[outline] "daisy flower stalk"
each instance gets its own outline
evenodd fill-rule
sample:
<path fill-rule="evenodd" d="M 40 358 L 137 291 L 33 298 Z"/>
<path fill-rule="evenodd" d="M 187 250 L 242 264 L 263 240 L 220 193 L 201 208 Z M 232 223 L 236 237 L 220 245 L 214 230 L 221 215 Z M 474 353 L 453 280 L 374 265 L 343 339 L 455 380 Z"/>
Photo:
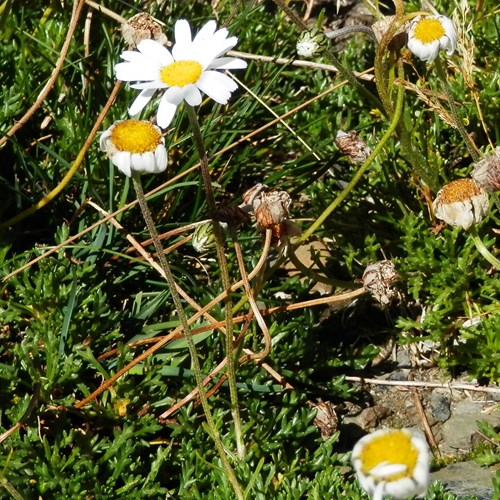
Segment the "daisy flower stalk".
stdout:
<path fill-rule="evenodd" d="M 219 104 L 226 105 L 233 91 L 237 90 L 237 84 L 222 71 L 230 69 L 244 69 L 248 65 L 245 61 L 232 57 L 220 57 L 237 44 L 237 37 L 228 37 L 228 31 L 224 28 L 216 30 L 216 23 L 212 20 L 206 23 L 193 39 L 188 21 L 179 19 L 175 24 L 175 43 L 170 51 L 158 42 L 148 39 L 141 41 L 138 45 L 136 51 L 125 50 L 121 56 L 124 62 L 116 63 L 115 70 L 117 80 L 133 82 L 130 86 L 141 91 L 129 107 L 129 114 L 133 116 L 141 112 L 157 91 L 163 91 L 158 107 L 157 122 L 161 128 L 166 128 L 171 122 L 179 105 L 184 101 L 191 106 L 198 106 L 202 100 L 202 92 Z"/>
<path fill-rule="evenodd" d="M 408 498 L 414 495 L 423 495 L 427 490 L 429 482 L 430 452 L 425 437 L 421 434 L 408 429 L 381 429 L 361 438 L 354 446 L 351 459 L 361 486 L 375 500 L 382 500 L 385 495 L 400 499 Z"/>
<path fill-rule="evenodd" d="M 205 414 L 206 421 L 229 480 L 233 487 L 237 499 L 243 499 L 243 494 L 233 469 L 228 459 L 210 408 L 205 392 L 200 364 L 196 346 L 192 337 L 191 329 L 169 264 L 147 203 L 141 181 L 141 174 L 145 172 L 153 173 L 162 172 L 167 168 L 167 155 L 160 129 L 147 121 L 133 120 L 123 120 L 115 123 L 100 136 L 100 148 L 105 151 L 110 159 L 124 175 L 131 177 L 141 211 L 153 241 L 158 259 L 169 288 L 174 305 L 181 324 L 190 355 L 199 395 Z"/>

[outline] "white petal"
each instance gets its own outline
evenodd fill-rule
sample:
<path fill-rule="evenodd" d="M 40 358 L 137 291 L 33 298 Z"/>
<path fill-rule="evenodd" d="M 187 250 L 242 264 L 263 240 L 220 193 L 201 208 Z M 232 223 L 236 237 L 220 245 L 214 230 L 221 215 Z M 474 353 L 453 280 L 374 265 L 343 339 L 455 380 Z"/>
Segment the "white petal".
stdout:
<path fill-rule="evenodd" d="M 191 30 L 190 26 L 187 20 L 181 19 L 176 22 L 175 27 L 175 42 L 174 49 L 177 44 L 183 45 L 191 45 L 192 41 Z"/>
<path fill-rule="evenodd" d="M 156 80 L 158 77 L 158 68 L 147 64 L 143 62 L 139 64 L 135 63 L 123 62 L 125 63 L 119 63 L 115 65 L 115 72 L 117 80 L 128 81 L 137 81 Z"/>
<path fill-rule="evenodd" d="M 221 70 L 232 69 L 243 69 L 247 67 L 247 62 L 241 59 L 230 57 L 219 58 L 214 60 L 208 65 L 208 69 L 217 69 Z"/>
<path fill-rule="evenodd" d="M 166 99 L 166 92 L 162 97 L 158 108 L 157 117 L 157 121 L 158 125 L 162 128 L 166 128 L 171 122 L 175 114 L 177 107 L 177 105 L 173 103 Z"/>
<path fill-rule="evenodd" d="M 129 109 L 129 115 L 133 116 L 141 112 L 151 99 L 154 94 L 156 90 L 154 89 L 143 89 L 138 95 L 132 104 Z"/>
<path fill-rule="evenodd" d="M 193 106 L 197 106 L 201 104 L 202 100 L 201 93 L 195 84 L 190 84 L 183 87 L 184 93 L 184 98 L 189 105 Z"/>
<path fill-rule="evenodd" d="M 169 87 L 165 92 L 163 98 L 167 100 L 173 104 L 178 105 L 184 98 L 185 93 L 184 88 L 185 87 Z"/>
<path fill-rule="evenodd" d="M 237 89 L 238 87 L 236 83 L 224 74 L 213 71 L 205 71 L 201 76 L 196 84 L 200 90 L 201 90 L 215 101 L 221 104 L 226 104 L 231 95 L 231 92 Z"/>
<path fill-rule="evenodd" d="M 131 176 L 131 154 L 125 151 L 121 151 L 114 154 L 111 160 L 114 165 L 124 174 L 129 177 Z"/>
<path fill-rule="evenodd" d="M 170 53 L 163 45 L 156 41 L 151 39 L 145 39 L 140 42 L 137 47 L 140 52 L 144 55 L 150 59 L 165 65 L 172 63 L 173 61 L 172 55 Z"/>
<path fill-rule="evenodd" d="M 154 154 L 155 154 L 155 158 L 156 172 L 162 172 L 166 170 L 168 162 L 168 157 L 166 149 L 163 145 L 159 145 L 161 146 L 158 146 Z"/>
<path fill-rule="evenodd" d="M 106 152 L 107 152 L 107 147 L 108 139 L 111 135 L 112 129 L 112 127 L 110 127 L 100 135 L 99 142 L 100 147 L 101 151 Z"/>
<path fill-rule="evenodd" d="M 139 62 L 143 60 L 144 56 L 144 55 L 137 51 L 124 51 L 121 55 L 120 57 L 125 61 L 130 62 Z"/>
<path fill-rule="evenodd" d="M 138 83 L 130 84 L 130 87 L 134 89 L 142 90 L 147 89 L 159 89 L 168 88 L 168 86 L 162 82 L 155 80 L 153 81 L 144 82 Z"/>
<path fill-rule="evenodd" d="M 201 40 L 205 40 L 213 36 L 215 32 L 216 28 L 216 24 L 215 20 L 210 20 L 202 27 L 195 37 L 193 41 L 193 43 L 199 42 Z"/>

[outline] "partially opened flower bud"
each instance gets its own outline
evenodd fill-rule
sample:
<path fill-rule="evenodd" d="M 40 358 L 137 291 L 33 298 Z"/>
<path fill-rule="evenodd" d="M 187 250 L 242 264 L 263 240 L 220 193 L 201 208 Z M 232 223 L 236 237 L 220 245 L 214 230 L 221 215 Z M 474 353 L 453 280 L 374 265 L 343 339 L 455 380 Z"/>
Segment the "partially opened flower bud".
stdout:
<path fill-rule="evenodd" d="M 399 499 L 405 499 L 417 495 L 423 495 L 427 490 L 429 482 L 430 454 L 428 446 L 424 436 L 408 429 L 383 429 L 374 432 L 360 439 L 356 444 L 352 453 L 352 463 L 356 471 L 360 485 L 368 493 L 373 496 L 373 500 L 382 500 L 384 496 L 388 496 Z"/>
<path fill-rule="evenodd" d="M 284 191 L 276 191 L 263 192 L 260 196 L 260 203 L 254 211 L 257 224 L 264 228 L 270 228 L 284 221 L 289 215 L 288 209 L 291 203 L 291 197 Z"/>
<path fill-rule="evenodd" d="M 195 230 L 192 238 L 191 243 L 194 249 L 199 253 L 203 253 L 214 247 L 215 247 L 215 237 L 213 229 L 213 225 L 211 221 L 198 225 Z"/>
<path fill-rule="evenodd" d="M 367 266 L 363 274 L 363 285 L 378 302 L 385 306 L 390 304 L 390 303 L 397 295 L 397 291 L 391 286 L 398 279 L 398 274 L 393 264 L 390 260 L 383 260 Z"/>
<path fill-rule="evenodd" d="M 128 44 L 135 47 L 143 40 L 147 39 L 151 39 L 156 41 L 163 45 L 166 45 L 168 41 L 168 37 L 163 32 L 160 24 L 153 19 L 150 15 L 144 12 L 135 15 L 123 24 L 121 28 L 123 37 Z"/>
<path fill-rule="evenodd" d="M 339 130 L 336 135 L 335 142 L 341 153 L 349 157 L 349 160 L 354 163 L 362 163 L 368 158 L 371 153 L 371 150 L 364 140 L 360 138 L 356 131 L 345 132 L 341 130 Z"/>
<path fill-rule="evenodd" d="M 313 29 L 311 30 L 302 32 L 296 45 L 297 54 L 301 57 L 310 58 L 322 51 L 326 47 L 327 41 L 326 37 L 322 32 L 317 29 Z"/>
<path fill-rule="evenodd" d="M 433 203 L 433 208 L 435 216 L 449 224 L 467 229 L 474 224 L 478 223 L 483 219 L 487 212 L 489 207 L 489 201 L 487 192 L 473 179 L 466 178 L 453 181 L 444 186 L 438 193 Z"/>
<path fill-rule="evenodd" d="M 500 148 L 497 148 L 495 156 L 488 156 L 476 163 L 472 172 L 471 177 L 483 188 L 487 191 L 491 192 L 500 191 Z"/>

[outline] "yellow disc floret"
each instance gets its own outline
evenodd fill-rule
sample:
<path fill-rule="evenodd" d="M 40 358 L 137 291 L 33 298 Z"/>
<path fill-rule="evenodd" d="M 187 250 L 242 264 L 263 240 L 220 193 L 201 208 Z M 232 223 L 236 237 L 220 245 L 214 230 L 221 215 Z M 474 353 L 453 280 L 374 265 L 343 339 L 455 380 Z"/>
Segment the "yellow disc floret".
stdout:
<path fill-rule="evenodd" d="M 441 191 L 441 202 L 445 204 L 467 201 L 481 193 L 479 185 L 472 179 L 465 178 L 453 181 L 444 186 Z"/>
<path fill-rule="evenodd" d="M 365 474 L 369 474 L 371 470 L 382 463 L 388 464 L 400 464 L 406 466 L 406 471 L 401 473 L 397 473 L 386 478 L 385 481 L 389 482 L 396 481 L 404 477 L 412 477 L 414 469 L 417 463 L 419 454 L 418 449 L 412 444 L 412 437 L 410 433 L 399 430 L 395 430 L 373 438 L 372 440 L 365 445 L 361 453 L 360 458 L 362 465 L 362 469 Z"/>
<path fill-rule="evenodd" d="M 185 61 L 176 61 L 164 67 L 161 71 L 160 79 L 164 83 L 170 86 L 182 87 L 188 84 L 194 84 L 200 77 L 203 71 L 201 64 L 195 61 L 183 60 Z"/>
<path fill-rule="evenodd" d="M 438 19 L 432 18 L 424 18 L 417 23 L 414 33 L 414 37 L 422 43 L 427 44 L 440 40 L 446 33 L 444 28 L 442 24 Z"/>
<path fill-rule="evenodd" d="M 112 144 L 120 151 L 126 151 L 134 154 L 138 154 L 148 152 L 155 152 L 156 148 L 161 142 L 161 135 L 157 128 L 147 121 L 129 120 L 125 120 L 115 125 L 112 130 L 111 135 Z"/>

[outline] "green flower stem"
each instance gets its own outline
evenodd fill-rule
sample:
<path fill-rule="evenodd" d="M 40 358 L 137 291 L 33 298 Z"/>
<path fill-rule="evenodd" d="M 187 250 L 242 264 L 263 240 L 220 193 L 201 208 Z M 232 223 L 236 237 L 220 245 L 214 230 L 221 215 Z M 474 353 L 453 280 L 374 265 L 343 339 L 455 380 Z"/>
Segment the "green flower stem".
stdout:
<path fill-rule="evenodd" d="M 477 249 L 486 260 L 493 266 L 498 270 L 500 270 L 500 261 L 494 256 L 491 253 L 485 246 L 478 234 L 476 225 L 474 225 L 469 228 L 469 233 L 471 236 Z"/>
<path fill-rule="evenodd" d="M 388 46 L 399 27 L 415 15 L 411 14 L 393 22 L 382 38 L 377 48 L 374 64 L 374 69 L 376 86 L 386 114 L 390 119 L 394 112 L 394 108 L 391 96 L 391 91 L 393 87 L 393 80 L 389 78 L 391 72 L 387 56 L 393 57 L 393 52 L 388 49 Z M 401 155 L 408 163 L 421 179 L 434 190 L 438 190 L 438 182 L 437 173 L 433 171 L 429 168 L 426 160 L 419 150 L 414 147 L 411 138 L 411 136 L 406 127 L 403 120 L 397 123 L 396 132 L 400 140 L 401 150 Z M 403 7 L 395 2 L 397 12 Z M 399 74 L 401 80 L 404 75 L 400 69 Z"/>
<path fill-rule="evenodd" d="M 231 403 L 231 409 L 236 440 L 238 454 L 242 459 L 246 453 L 239 409 L 239 405 L 236 380 L 235 357 L 233 339 L 232 300 L 229 292 L 225 301 L 225 317 L 226 323 L 225 346 L 227 361 L 227 372 Z M 213 217 L 216 210 L 216 204 L 211 181 L 209 169 L 208 155 L 205 148 L 197 115 L 193 107 L 186 104 L 186 109 L 193 134 L 193 138 L 199 155 L 203 182 L 210 216 Z M 212 218 L 218 260 L 221 273 L 222 284 L 224 290 L 230 290 L 231 286 L 226 258 L 224 250 L 224 241 L 222 229 L 218 221 Z"/>
<path fill-rule="evenodd" d="M 342 76 L 377 108 L 384 112 L 382 105 L 375 95 L 359 82 L 353 73 L 342 65 L 340 61 L 334 54 L 332 50 L 327 50 L 326 53 L 331 62 Z M 291 8 L 287 4 L 284 0 L 273 0 L 276 4 L 291 20 L 295 25 L 303 31 L 309 30 L 309 28 Z"/>
<path fill-rule="evenodd" d="M 404 88 L 399 85 L 398 90 L 395 110 L 388 128 L 370 155 L 357 171 L 349 183 L 337 197 L 325 210 L 318 218 L 295 242 L 296 245 L 299 245 L 307 240 L 323 223 L 330 215 L 347 197 L 359 181 L 370 165 L 380 152 L 395 130 L 397 126 L 402 113 L 403 105 Z"/>
<path fill-rule="evenodd" d="M 447 97 L 450 109 L 454 123 L 462 137 L 473 160 L 476 162 L 480 160 L 480 156 L 476 147 L 466 130 L 464 125 L 459 115 L 458 110 L 453 97 L 452 91 L 447 78 L 439 53 L 435 61 L 435 65 L 438 76 L 441 81 L 442 87 Z"/>
<path fill-rule="evenodd" d="M 139 172 L 133 171 L 132 179 L 134 187 L 141 210 L 143 216 L 154 243 L 155 249 L 159 259 L 161 267 L 164 272 L 171 294 L 184 334 L 188 347 L 201 403 L 203 408 L 210 435 L 214 441 L 228 478 L 232 485 L 238 499 L 244 499 L 243 494 L 233 469 L 229 462 L 215 422 L 205 393 L 198 354 L 191 332 L 187 317 L 178 292 L 177 287 L 167 260 L 165 255 L 164 250 L 147 204 L 142 185 Z"/>

